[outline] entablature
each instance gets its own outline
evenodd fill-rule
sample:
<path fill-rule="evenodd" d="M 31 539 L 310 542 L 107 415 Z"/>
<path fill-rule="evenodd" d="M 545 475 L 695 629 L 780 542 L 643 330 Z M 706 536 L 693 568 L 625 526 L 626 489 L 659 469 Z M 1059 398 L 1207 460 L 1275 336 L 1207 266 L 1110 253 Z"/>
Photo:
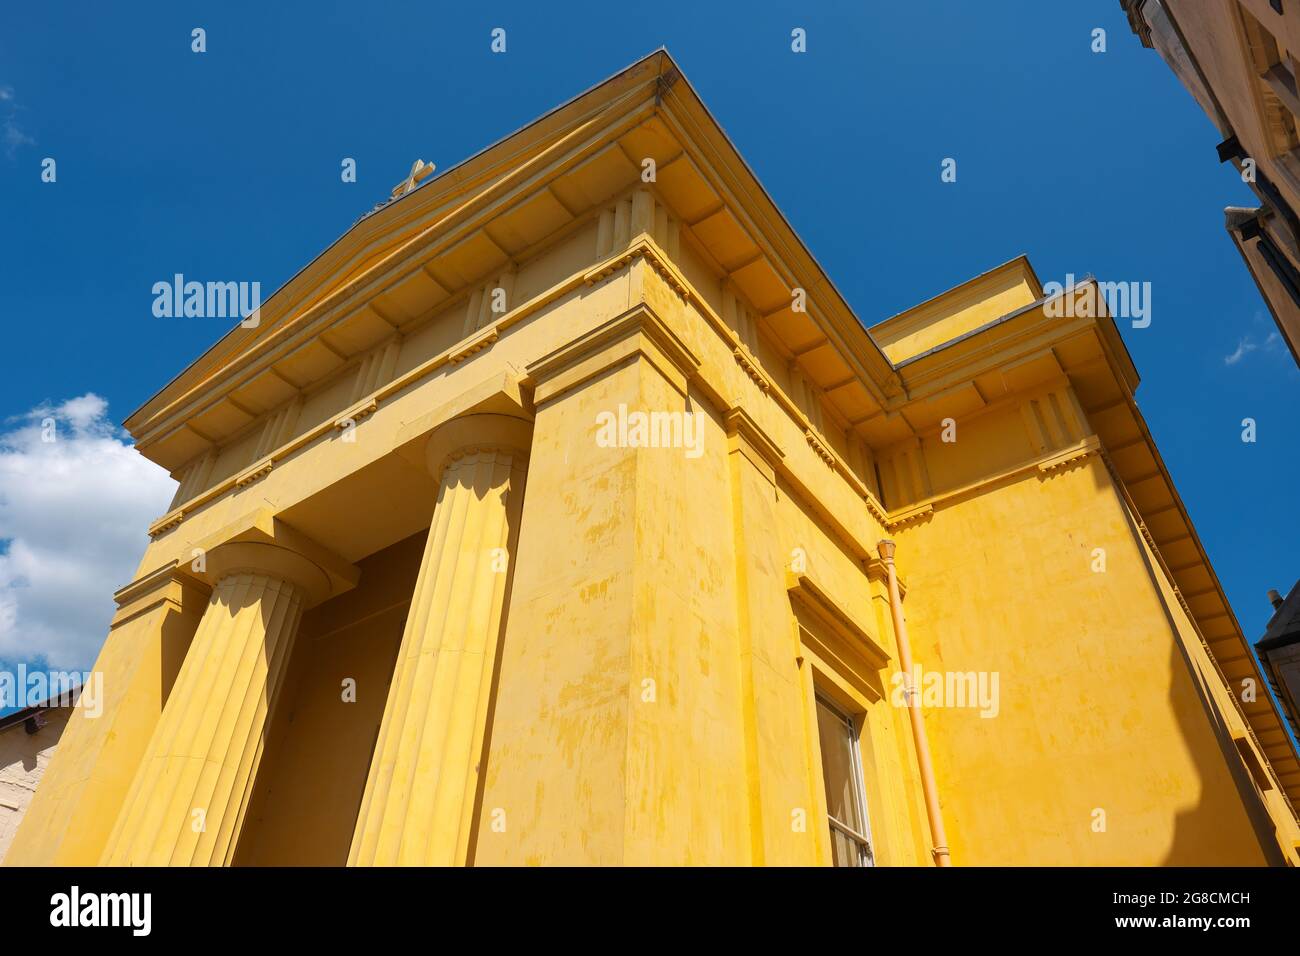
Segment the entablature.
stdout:
<path fill-rule="evenodd" d="M 385 341 L 403 338 L 465 299 L 466 356 L 491 344 L 493 332 L 485 332 L 485 290 L 516 282 L 525 263 L 595 219 L 597 254 L 636 218 L 649 214 L 636 228 L 658 239 L 670 262 L 678 258 L 678 241 L 716 268 L 725 287 L 741 297 L 783 356 L 821 389 L 836 421 L 849 419 L 898 391 L 896 377 L 823 273 L 802 247 L 665 53 L 656 53 L 550 115 L 369 215 L 266 302 L 259 329 L 236 329 L 126 422 L 142 453 L 180 475 L 191 498 L 204 468 L 193 465 L 348 368 Z M 807 292 L 807 310 L 792 306 L 795 288 Z M 649 209 L 631 209 L 638 196 L 654 196 Z"/>

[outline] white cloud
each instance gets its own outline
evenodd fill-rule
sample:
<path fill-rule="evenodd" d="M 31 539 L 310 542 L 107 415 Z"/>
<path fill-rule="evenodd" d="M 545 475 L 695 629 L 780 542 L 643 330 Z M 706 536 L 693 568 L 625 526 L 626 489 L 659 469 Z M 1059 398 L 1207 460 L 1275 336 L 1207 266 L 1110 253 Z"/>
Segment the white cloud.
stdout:
<path fill-rule="evenodd" d="M 1271 331 L 1261 342 L 1252 334 L 1248 334 L 1240 339 L 1235 351 L 1224 357 L 1225 364 L 1231 366 L 1236 364 L 1252 352 L 1263 350 L 1267 352 L 1280 352 L 1282 348 L 1282 341 L 1280 335 L 1277 331 Z"/>
<path fill-rule="evenodd" d="M 1224 357 L 1225 364 L 1230 365 L 1236 364 L 1249 353 L 1257 349 L 1258 345 L 1252 340 L 1250 336 L 1246 336 L 1240 340 L 1235 351 Z"/>
<path fill-rule="evenodd" d="M 18 104 L 13 87 L 0 85 L 0 104 L 5 104 L 6 112 L 0 127 L 0 140 L 9 159 L 13 159 L 18 148 L 25 145 L 34 145 L 35 141 L 22 130 L 15 119 L 17 111 L 21 108 Z"/>
<path fill-rule="evenodd" d="M 165 511 L 176 486 L 166 471 L 141 456 L 107 417 L 107 401 L 91 393 L 54 405 L 43 405 L 9 421 L 0 436 L 0 659 L 32 661 L 44 659 L 52 669 L 89 670 L 105 637 L 114 608 L 112 592 L 132 579 L 147 542 L 144 532 L 147 524 Z"/>
<path fill-rule="evenodd" d="M 11 158 L 15 155 L 17 148 L 24 145 L 34 145 L 35 141 L 27 135 L 10 119 L 5 121 L 3 125 L 3 140 L 7 155 Z"/>

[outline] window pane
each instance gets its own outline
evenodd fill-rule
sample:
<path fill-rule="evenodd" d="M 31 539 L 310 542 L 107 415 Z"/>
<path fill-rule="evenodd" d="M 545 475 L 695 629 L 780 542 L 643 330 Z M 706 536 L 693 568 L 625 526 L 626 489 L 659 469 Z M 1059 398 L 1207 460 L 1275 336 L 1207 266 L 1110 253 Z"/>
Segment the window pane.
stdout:
<path fill-rule="evenodd" d="M 818 698 L 817 703 L 818 726 L 828 814 L 859 833 L 865 832 L 857 799 L 852 736 L 845 718 Z"/>
<path fill-rule="evenodd" d="M 862 865 L 862 855 L 858 844 L 832 825 L 831 830 L 832 859 L 834 867 L 856 867 Z"/>

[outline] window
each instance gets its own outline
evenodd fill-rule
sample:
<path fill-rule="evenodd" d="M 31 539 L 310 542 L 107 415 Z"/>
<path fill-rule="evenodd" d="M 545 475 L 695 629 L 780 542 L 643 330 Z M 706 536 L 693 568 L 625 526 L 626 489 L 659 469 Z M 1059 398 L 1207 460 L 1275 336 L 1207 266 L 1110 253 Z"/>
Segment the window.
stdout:
<path fill-rule="evenodd" d="M 1259 95 L 1263 110 L 1263 123 L 1266 135 L 1270 137 L 1276 154 L 1285 155 L 1300 147 L 1300 135 L 1297 131 L 1297 118 L 1300 114 L 1300 93 L 1297 88 L 1295 64 L 1290 54 L 1262 24 L 1243 6 L 1239 5 L 1248 65 L 1257 78 Z"/>
<path fill-rule="evenodd" d="M 870 840 L 857 731 L 853 719 L 819 694 L 815 697 L 823 776 L 834 866 L 874 866 Z"/>

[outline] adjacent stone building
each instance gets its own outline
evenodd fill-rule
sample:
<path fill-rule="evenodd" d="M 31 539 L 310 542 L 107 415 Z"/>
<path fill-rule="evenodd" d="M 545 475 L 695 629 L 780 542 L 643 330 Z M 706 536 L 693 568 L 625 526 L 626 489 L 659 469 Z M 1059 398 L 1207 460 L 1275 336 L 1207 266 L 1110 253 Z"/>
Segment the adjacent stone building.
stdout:
<path fill-rule="evenodd" d="M 1300 363 L 1300 199 L 1300 92 L 1297 88 L 1296 56 L 1300 54 L 1300 2 L 1296 0 L 1119 0 L 1143 46 L 1155 48 L 1219 130 L 1218 159 L 1233 164 L 1256 194 L 1258 205 L 1226 208 L 1225 225 L 1276 321 L 1281 336 Z"/>
<path fill-rule="evenodd" d="M 1300 581 L 1298 581 L 1284 599 L 1274 591 L 1270 592 L 1275 612 L 1268 622 L 1265 632 L 1255 644 L 1255 648 L 1276 695 L 1290 723 L 1292 733 L 1300 736 Z"/>
<path fill-rule="evenodd" d="M 54 752 L 71 712 L 71 698 L 58 703 L 25 708 L 0 717 L 0 864 L 4 861 L 6 854 Z"/>

